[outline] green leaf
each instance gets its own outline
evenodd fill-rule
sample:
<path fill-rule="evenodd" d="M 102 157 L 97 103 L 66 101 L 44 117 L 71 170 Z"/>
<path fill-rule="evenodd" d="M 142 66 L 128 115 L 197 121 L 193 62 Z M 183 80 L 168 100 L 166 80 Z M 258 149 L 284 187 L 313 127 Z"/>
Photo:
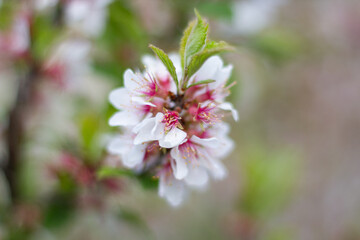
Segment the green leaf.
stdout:
<path fill-rule="evenodd" d="M 183 34 L 183 36 L 180 43 L 180 51 L 181 63 L 181 67 L 184 68 L 185 66 L 184 59 L 185 47 L 190 34 L 192 30 L 196 23 L 196 20 L 194 20 L 190 22 L 188 26 L 185 30 Z"/>
<path fill-rule="evenodd" d="M 97 173 L 97 177 L 100 179 L 111 177 L 115 177 L 132 176 L 130 177 L 134 176 L 133 172 L 129 170 L 125 169 L 118 168 L 106 167 L 102 167 Z"/>
<path fill-rule="evenodd" d="M 159 58 L 163 63 L 167 69 L 174 80 L 177 88 L 177 90 L 179 86 L 177 76 L 175 67 L 173 63 L 168 56 L 164 51 L 158 48 L 153 45 L 150 44 L 149 46 Z"/>
<path fill-rule="evenodd" d="M 208 24 L 202 20 L 202 19 L 199 13 L 195 10 L 195 14 L 197 15 L 197 20 L 193 27 L 192 27 L 190 32 L 184 41 L 186 40 L 185 45 L 183 56 L 182 59 L 183 57 L 184 68 L 186 69 L 189 64 L 191 60 L 192 56 L 200 51 L 205 47 L 206 43 L 207 36 L 208 30 Z M 187 35 L 187 30 L 185 32 Z"/>
<path fill-rule="evenodd" d="M 206 84 L 211 83 L 216 81 L 214 80 L 209 80 L 211 79 L 207 80 L 199 81 L 189 85 L 187 88 L 187 89 L 191 87 L 203 84 Z"/>
<path fill-rule="evenodd" d="M 150 174 L 140 174 L 142 175 L 138 175 L 137 178 L 139 182 L 144 189 L 147 189 L 152 190 L 158 188 L 159 180 L 159 179 Z"/>
<path fill-rule="evenodd" d="M 190 63 L 188 67 L 187 77 L 190 78 L 203 64 L 208 58 L 212 56 L 226 51 L 231 51 L 235 49 L 224 41 L 217 42 L 213 41 L 209 41 L 205 47 L 204 50 L 198 53 L 193 56 Z"/>

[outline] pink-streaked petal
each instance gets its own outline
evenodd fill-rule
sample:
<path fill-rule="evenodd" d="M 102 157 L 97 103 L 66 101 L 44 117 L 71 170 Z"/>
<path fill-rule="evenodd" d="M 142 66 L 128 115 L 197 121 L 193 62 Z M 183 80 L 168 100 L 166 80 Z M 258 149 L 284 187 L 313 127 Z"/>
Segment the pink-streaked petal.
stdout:
<path fill-rule="evenodd" d="M 183 142 L 187 135 L 186 132 L 183 131 L 177 128 L 173 128 L 161 139 L 159 139 L 159 145 L 164 148 L 172 148 L 179 145 Z"/>
<path fill-rule="evenodd" d="M 128 111 L 129 110 L 124 110 L 114 114 L 109 120 L 109 125 L 112 126 L 132 126 L 137 124 L 140 120 L 140 116 L 134 112 Z"/>
<path fill-rule="evenodd" d="M 174 176 L 175 178 L 179 180 L 183 179 L 187 176 L 188 172 L 187 164 L 186 163 L 184 158 L 182 157 L 178 147 L 176 147 L 171 150 L 170 154 L 172 158 L 171 162 L 171 166 L 173 170 Z"/>
<path fill-rule="evenodd" d="M 226 103 L 223 103 L 217 106 L 220 108 L 220 109 L 228 111 L 231 111 L 233 117 L 235 121 L 238 121 L 239 117 L 238 116 L 238 111 L 234 108 L 232 104 L 228 102 L 224 102 Z"/>

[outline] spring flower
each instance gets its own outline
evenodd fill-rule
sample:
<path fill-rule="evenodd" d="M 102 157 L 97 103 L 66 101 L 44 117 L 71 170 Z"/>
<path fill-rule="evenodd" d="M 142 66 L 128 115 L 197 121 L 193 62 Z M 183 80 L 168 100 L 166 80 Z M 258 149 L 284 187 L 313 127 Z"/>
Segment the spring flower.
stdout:
<path fill-rule="evenodd" d="M 172 54 L 168 56 L 161 50 L 155 47 L 151 46 L 159 58 L 144 56 L 142 60 L 145 66 L 145 71 L 135 73 L 131 70 L 126 70 L 124 74 L 124 87 L 113 90 L 109 96 L 109 100 L 119 111 L 110 118 L 109 122 L 110 126 L 120 126 L 124 132 L 119 136 L 115 136 L 110 142 L 108 148 L 110 153 L 119 157 L 125 167 L 133 169 L 138 173 L 150 173 L 159 179 L 159 196 L 165 198 L 173 207 L 181 204 L 187 195 L 189 189 L 202 190 L 207 187 L 210 179 L 220 180 L 227 176 L 227 171 L 221 160 L 229 154 L 233 147 L 233 142 L 228 136 L 229 126 L 222 121 L 229 111 L 235 120 L 238 120 L 238 115 L 232 104 L 224 100 L 230 93 L 229 89 L 233 84 L 227 84 L 232 70 L 232 65 L 225 66 L 219 56 L 199 50 L 198 54 L 204 54 L 205 61 L 185 63 L 183 55 Z M 203 47 L 210 49 L 215 46 L 218 52 L 225 43 L 212 43 L 208 46 Z M 206 29 L 203 20 L 198 16 L 197 24 Z"/>
<path fill-rule="evenodd" d="M 130 69 L 126 70 L 124 74 L 124 87 L 112 91 L 109 96 L 109 100 L 119 111 L 110 119 L 109 124 L 112 126 L 134 126 L 140 122 L 145 116 L 153 115 L 152 113 L 158 109 L 162 109 L 170 92 L 174 94 L 176 91 L 176 87 L 172 79 L 161 62 L 150 56 L 144 56 L 143 61 L 146 69 L 151 69 L 151 73 L 144 72 L 143 74 L 140 73 L 136 74 Z M 176 60 L 176 56 L 174 56 L 174 60 Z"/>
<path fill-rule="evenodd" d="M 173 81 L 160 60 L 146 56 L 147 65 L 146 70 L 150 71 L 151 66 L 163 66 L 154 69 L 151 77 L 143 77 L 147 74 L 134 73 L 128 69 L 124 75 L 124 87 L 115 90 L 110 93 L 109 100 L 120 111 L 110 118 L 109 124 L 113 126 L 123 126 L 126 131 L 123 135 L 115 137 L 108 146 L 109 153 L 120 156 L 125 167 L 136 168 L 148 161 L 146 156 L 148 146 L 155 143 L 159 146 L 156 150 L 161 157 L 160 148 L 171 150 L 162 158 L 163 166 L 156 175 L 160 178 L 159 195 L 167 200 L 171 205 L 176 206 L 181 203 L 187 194 L 187 187 L 195 189 L 204 189 L 208 184 L 210 177 L 217 179 L 222 179 L 228 174 L 220 159 L 225 157 L 232 149 L 233 143 L 227 136 L 229 127 L 221 121 L 225 110 L 229 110 L 233 113 L 234 119 L 238 118 L 237 113 L 230 103 L 224 101 L 225 95 L 229 93 L 225 85 L 227 79 L 230 75 L 231 66 L 223 67 L 222 61 L 218 56 L 208 59 L 204 66 L 210 67 L 207 72 L 203 67 L 193 77 L 193 81 L 200 81 L 211 76 L 217 80 L 210 86 L 189 88 L 189 92 L 185 93 L 188 98 L 185 109 L 178 110 L 174 101 L 174 89 L 166 81 Z"/>

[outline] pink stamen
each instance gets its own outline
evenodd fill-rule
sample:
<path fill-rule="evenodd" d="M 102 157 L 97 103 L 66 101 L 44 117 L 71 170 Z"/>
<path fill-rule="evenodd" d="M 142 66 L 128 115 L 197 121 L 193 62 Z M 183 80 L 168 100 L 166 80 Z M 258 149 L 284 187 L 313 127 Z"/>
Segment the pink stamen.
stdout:
<path fill-rule="evenodd" d="M 188 141 L 184 143 L 179 146 L 179 150 L 183 159 L 197 159 L 198 157 L 198 153 L 196 149 L 196 145 L 189 140 Z"/>
<path fill-rule="evenodd" d="M 182 126 L 179 121 L 181 118 L 180 116 L 179 118 L 179 113 L 175 111 L 170 111 L 166 109 L 165 110 L 163 121 L 161 122 L 166 124 L 165 129 L 166 132 L 170 131 L 172 128 L 177 127 L 182 128 Z"/>
<path fill-rule="evenodd" d="M 141 85 L 141 86 L 138 91 L 140 93 L 151 98 L 155 96 L 158 89 L 158 87 L 155 81 L 151 78 L 150 80 L 146 80 L 145 83 L 146 84 Z"/>
<path fill-rule="evenodd" d="M 196 121 L 200 121 L 206 124 L 211 124 L 215 123 L 219 121 L 219 116 L 213 113 L 214 109 L 215 109 L 215 105 L 211 105 L 209 104 L 201 108 L 199 104 L 197 108 L 194 106 L 190 107 L 189 111 L 193 116 L 193 120 Z"/>

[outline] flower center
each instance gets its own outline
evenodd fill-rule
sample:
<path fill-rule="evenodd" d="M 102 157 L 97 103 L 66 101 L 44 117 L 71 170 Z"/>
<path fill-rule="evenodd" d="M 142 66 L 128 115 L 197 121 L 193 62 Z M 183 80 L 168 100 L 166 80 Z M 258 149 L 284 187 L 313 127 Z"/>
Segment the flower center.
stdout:
<path fill-rule="evenodd" d="M 150 80 L 145 79 L 145 81 L 144 82 L 139 84 L 140 86 L 138 90 L 139 93 L 147 97 L 151 98 L 155 96 L 158 89 L 158 87 L 154 79 L 151 78 Z"/>
<path fill-rule="evenodd" d="M 188 159 L 189 161 L 194 160 L 196 160 L 198 157 L 198 153 L 196 149 L 196 147 L 189 139 L 188 141 L 179 146 L 179 148 L 181 155 L 183 159 Z"/>
<path fill-rule="evenodd" d="M 194 116 L 193 119 L 195 121 L 200 121 L 206 124 L 211 124 L 215 123 L 219 121 L 219 117 L 218 115 L 214 113 L 215 105 L 210 105 L 210 104 L 203 107 L 199 106 L 195 109 L 195 107 L 194 106 L 191 110 L 190 108 L 190 113 Z"/>
<path fill-rule="evenodd" d="M 179 119 L 181 119 L 181 117 L 179 117 L 179 113 L 175 111 L 170 111 L 166 109 L 165 110 L 164 117 L 162 121 L 162 123 L 165 123 L 165 131 L 167 132 L 171 130 L 171 129 L 175 127 L 180 127 L 178 128 L 182 129 L 182 125 L 180 124 Z"/>

